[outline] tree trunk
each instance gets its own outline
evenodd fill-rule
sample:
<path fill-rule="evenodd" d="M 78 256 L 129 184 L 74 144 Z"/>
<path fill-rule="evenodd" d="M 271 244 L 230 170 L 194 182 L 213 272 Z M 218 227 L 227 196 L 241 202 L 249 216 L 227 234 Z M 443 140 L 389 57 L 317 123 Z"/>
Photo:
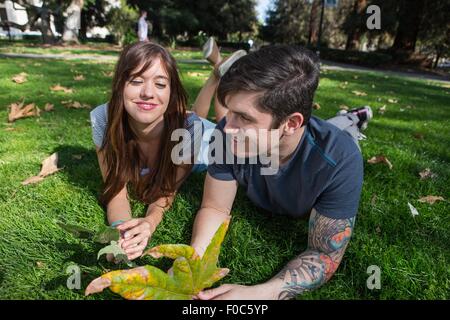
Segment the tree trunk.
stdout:
<path fill-rule="evenodd" d="M 348 34 L 346 43 L 345 50 L 354 50 L 358 48 L 360 43 L 361 32 L 360 27 L 357 23 L 358 20 L 359 22 L 359 17 L 364 14 L 364 9 L 366 8 L 367 2 L 366 0 L 355 0 L 352 12 L 353 20 L 351 28 Z"/>
<path fill-rule="evenodd" d="M 84 0 L 72 0 L 71 3 L 64 13 L 65 18 L 66 17 L 64 25 L 64 30 L 62 40 L 65 42 L 72 42 L 79 43 L 78 35 L 81 27 L 81 11 L 84 4 Z"/>
<path fill-rule="evenodd" d="M 311 6 L 310 16 L 309 23 L 308 46 L 309 45 L 316 43 L 318 38 L 318 23 L 317 19 L 318 11 L 320 4 L 320 0 L 314 0 Z"/>
<path fill-rule="evenodd" d="M 41 11 L 40 15 L 41 23 L 41 30 L 43 42 L 45 44 L 54 44 L 56 41 L 55 37 L 52 30 L 51 29 L 50 17 L 51 17 L 49 10 L 46 8 L 42 8 Z"/>
<path fill-rule="evenodd" d="M 391 49 L 396 57 L 400 58 L 400 60 L 407 60 L 414 52 L 418 34 L 420 29 L 421 20 L 421 16 L 424 6 L 424 0 L 402 0 L 400 5 L 399 18 L 399 23 L 394 43 Z"/>

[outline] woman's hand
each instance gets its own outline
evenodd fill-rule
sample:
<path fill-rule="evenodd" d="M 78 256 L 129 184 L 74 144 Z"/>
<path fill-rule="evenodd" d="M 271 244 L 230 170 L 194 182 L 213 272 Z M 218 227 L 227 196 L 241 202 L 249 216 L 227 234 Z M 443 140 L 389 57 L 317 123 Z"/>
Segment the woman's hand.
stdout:
<path fill-rule="evenodd" d="M 141 256 L 146 247 L 151 236 L 155 230 L 151 224 L 147 219 L 143 218 L 138 218 L 132 219 L 121 224 L 116 228 L 121 232 L 121 237 L 119 241 L 119 244 L 125 252 L 129 260 L 133 260 Z"/>

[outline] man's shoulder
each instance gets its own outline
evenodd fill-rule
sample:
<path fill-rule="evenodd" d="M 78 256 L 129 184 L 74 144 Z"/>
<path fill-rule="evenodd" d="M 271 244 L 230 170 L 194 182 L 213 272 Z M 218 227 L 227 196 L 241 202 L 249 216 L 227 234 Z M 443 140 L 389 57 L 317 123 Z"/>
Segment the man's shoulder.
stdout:
<path fill-rule="evenodd" d="M 355 154 L 359 154 L 360 152 L 358 147 L 350 134 L 345 131 L 338 128 L 332 124 L 318 117 L 312 116 L 308 124 L 307 133 L 307 141 L 322 154 L 328 156 L 330 160 L 337 162 L 350 156 Z"/>

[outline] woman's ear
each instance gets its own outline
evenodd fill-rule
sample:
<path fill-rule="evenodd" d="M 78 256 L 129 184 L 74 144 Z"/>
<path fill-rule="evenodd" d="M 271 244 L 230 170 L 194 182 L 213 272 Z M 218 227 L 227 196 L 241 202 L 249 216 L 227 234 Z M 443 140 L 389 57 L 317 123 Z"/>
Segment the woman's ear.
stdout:
<path fill-rule="evenodd" d="M 284 127 L 284 134 L 287 135 L 291 135 L 295 133 L 303 124 L 304 120 L 304 118 L 302 114 L 298 112 L 292 114 L 286 119 Z"/>

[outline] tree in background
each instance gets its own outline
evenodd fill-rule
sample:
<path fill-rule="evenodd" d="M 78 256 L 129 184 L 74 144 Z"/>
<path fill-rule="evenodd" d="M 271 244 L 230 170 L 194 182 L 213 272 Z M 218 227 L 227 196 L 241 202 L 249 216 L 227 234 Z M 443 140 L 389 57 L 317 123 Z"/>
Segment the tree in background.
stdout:
<path fill-rule="evenodd" d="M 132 7 L 128 5 L 125 0 L 120 0 L 120 6 L 111 8 L 107 15 L 107 21 L 110 21 L 107 25 L 108 30 L 114 35 L 117 43 L 121 46 L 125 44 L 127 34 L 134 36 L 134 26 L 139 16 L 138 11 Z M 132 38 L 135 39 L 135 37 Z"/>
<path fill-rule="evenodd" d="M 263 40 L 276 43 L 302 43 L 304 44 L 308 42 L 309 18 L 310 11 L 306 2 L 307 1 L 291 0 L 275 0 L 273 7 L 273 9 L 269 10 L 267 16 L 266 25 L 261 28 L 261 35 Z"/>
<path fill-rule="evenodd" d="M 41 31 L 43 43 L 48 44 L 53 44 L 56 42 L 56 38 L 51 28 L 51 16 L 60 16 L 67 5 L 67 1 L 57 0 L 47 1 L 43 1 L 41 6 L 38 6 L 25 0 L 11 0 L 14 5 L 19 5 L 25 8 L 28 18 L 28 22 L 22 25 L 11 21 L 2 21 L 1 24 L 4 27 L 13 27 L 22 31 L 31 30 L 36 30 Z M 6 1 L 0 1 L 0 3 L 4 3 Z"/>

